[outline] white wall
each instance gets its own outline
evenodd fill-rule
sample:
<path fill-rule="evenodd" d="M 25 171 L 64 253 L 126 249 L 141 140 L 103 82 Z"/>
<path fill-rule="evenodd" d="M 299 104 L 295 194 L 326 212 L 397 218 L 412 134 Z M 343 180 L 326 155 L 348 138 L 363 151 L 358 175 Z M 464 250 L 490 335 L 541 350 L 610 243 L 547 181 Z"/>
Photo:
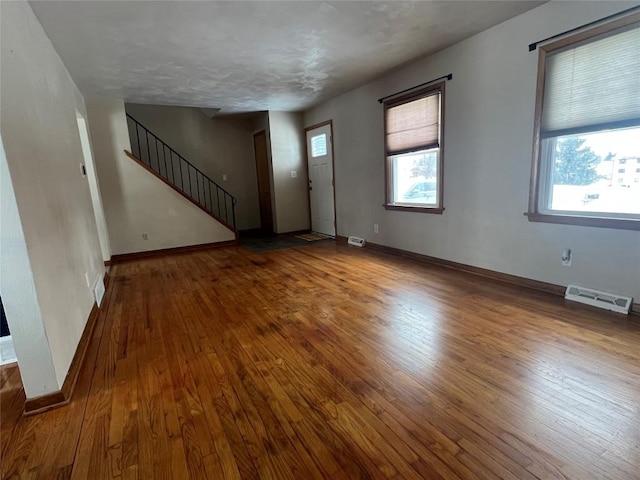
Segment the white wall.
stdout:
<path fill-rule="evenodd" d="M 125 108 L 128 113 L 222 187 L 238 199 L 236 206 L 236 216 L 238 229 L 252 229 L 260 226 L 257 183 L 250 122 L 228 118 L 208 118 L 197 108 L 132 104 L 126 103 Z M 227 180 L 223 180 L 223 174 L 227 176 Z"/>
<path fill-rule="evenodd" d="M 0 290 L 3 296 L 3 302 L 21 372 L 23 383 L 27 397 L 32 398 L 57 390 L 62 386 L 58 382 L 37 296 L 32 272 L 20 219 L 3 146 L 0 138 Z"/>
<path fill-rule="evenodd" d="M 102 197 L 112 253 L 123 254 L 233 240 L 235 236 L 233 232 L 211 217 L 125 155 L 124 150 L 131 150 L 123 100 L 86 99 L 88 120 L 95 162 L 102 193 Z M 142 233 L 148 234 L 148 240 L 143 240 Z"/>
<path fill-rule="evenodd" d="M 10 324 L 16 345 L 18 357 L 28 397 L 56 390 L 62 385 L 94 302 L 92 288 L 88 287 L 85 274 L 89 277 L 92 286 L 104 269 L 88 182 L 79 172 L 83 157 L 75 111 L 86 114 L 81 95 L 27 2 L 1 2 L 1 127 L 7 162 L 25 240 L 36 293 L 56 376 L 55 386 L 49 381 L 32 384 L 29 378 L 32 362 L 26 356 L 47 355 L 39 351 L 41 339 L 19 340 L 16 325 Z M 39 367 L 46 371 L 47 365 Z"/>
<path fill-rule="evenodd" d="M 572 283 L 628 294 L 640 300 L 640 232 L 528 222 L 523 213 L 527 212 L 538 52 L 528 52 L 528 44 L 627 8 L 633 4 L 616 2 L 550 2 L 438 53 L 325 103 L 305 113 L 304 124 L 310 125 L 330 119 L 334 120 L 334 136 L 338 234 L 363 236 L 372 242 L 497 271 L 561 285 Z M 444 161 L 444 215 L 435 215 L 384 210 L 383 110 L 378 98 L 452 72 L 454 79 L 446 84 L 445 154 Z M 571 248 L 574 254 L 573 267 L 561 267 L 560 256 L 562 248 Z M 380 225 L 379 235 L 372 234 L 374 222 Z"/>
<path fill-rule="evenodd" d="M 276 216 L 276 233 L 282 233 L 310 229 L 310 223 L 307 175 L 307 162 L 305 156 L 305 139 L 301 113 L 279 112 L 269 111 L 269 122 L 273 185 L 273 194 Z M 291 177 L 293 170 L 298 175 L 294 178 Z"/>

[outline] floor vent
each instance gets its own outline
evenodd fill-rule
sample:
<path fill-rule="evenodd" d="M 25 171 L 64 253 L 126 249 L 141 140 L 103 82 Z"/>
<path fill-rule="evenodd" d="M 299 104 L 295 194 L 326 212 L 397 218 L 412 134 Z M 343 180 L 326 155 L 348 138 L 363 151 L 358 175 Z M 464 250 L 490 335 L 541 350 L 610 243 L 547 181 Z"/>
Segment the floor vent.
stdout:
<path fill-rule="evenodd" d="M 565 295 L 565 299 L 594 306 L 619 313 L 628 314 L 632 305 L 632 298 L 615 294 L 573 285 L 569 285 L 566 290 Z"/>
<path fill-rule="evenodd" d="M 94 289 L 94 295 L 97 306 L 100 307 L 105 292 L 104 281 L 104 276 L 100 275 L 97 280 Z"/>
<path fill-rule="evenodd" d="M 349 237 L 348 238 L 348 244 L 351 245 L 359 247 L 363 247 L 365 244 L 365 239 L 359 237 L 351 236 Z"/>

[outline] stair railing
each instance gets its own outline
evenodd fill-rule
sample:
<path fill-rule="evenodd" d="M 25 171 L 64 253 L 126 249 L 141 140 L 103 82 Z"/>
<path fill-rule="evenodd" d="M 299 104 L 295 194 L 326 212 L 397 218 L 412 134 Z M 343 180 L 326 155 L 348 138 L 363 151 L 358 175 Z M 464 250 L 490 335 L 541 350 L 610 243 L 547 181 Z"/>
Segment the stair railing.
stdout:
<path fill-rule="evenodd" d="M 129 114 L 126 114 L 133 155 L 162 178 L 179 190 L 206 211 L 229 227 L 236 231 L 236 222 L 235 207 L 237 199 L 182 156 Z"/>

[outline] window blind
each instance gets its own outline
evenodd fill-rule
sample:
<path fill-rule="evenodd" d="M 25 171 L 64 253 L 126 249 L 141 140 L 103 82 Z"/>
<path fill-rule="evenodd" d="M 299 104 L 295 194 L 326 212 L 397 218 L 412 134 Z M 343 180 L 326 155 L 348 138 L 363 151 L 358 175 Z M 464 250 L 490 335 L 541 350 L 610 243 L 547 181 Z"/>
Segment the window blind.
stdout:
<path fill-rule="evenodd" d="M 602 37 L 593 39 L 587 43 L 564 50 L 548 53 L 546 57 L 544 99 L 541 129 L 541 136 L 546 137 L 581 133 L 601 128 L 640 125 L 640 25 L 636 23 L 622 31 Z"/>
<path fill-rule="evenodd" d="M 439 147 L 440 139 L 440 91 L 437 90 L 427 96 L 396 105 L 385 105 L 385 148 L 387 156 L 395 155 Z"/>

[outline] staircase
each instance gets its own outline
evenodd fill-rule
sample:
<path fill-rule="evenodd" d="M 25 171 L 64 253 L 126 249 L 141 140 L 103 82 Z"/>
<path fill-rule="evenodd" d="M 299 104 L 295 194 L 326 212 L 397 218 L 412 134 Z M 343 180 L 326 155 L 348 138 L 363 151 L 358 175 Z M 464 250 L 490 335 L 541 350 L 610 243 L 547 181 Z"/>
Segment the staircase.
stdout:
<path fill-rule="evenodd" d="M 173 149 L 131 116 L 127 114 L 127 123 L 133 152 L 124 151 L 128 156 L 211 216 L 231 230 L 238 236 L 236 225 L 235 207 L 237 199 Z"/>

